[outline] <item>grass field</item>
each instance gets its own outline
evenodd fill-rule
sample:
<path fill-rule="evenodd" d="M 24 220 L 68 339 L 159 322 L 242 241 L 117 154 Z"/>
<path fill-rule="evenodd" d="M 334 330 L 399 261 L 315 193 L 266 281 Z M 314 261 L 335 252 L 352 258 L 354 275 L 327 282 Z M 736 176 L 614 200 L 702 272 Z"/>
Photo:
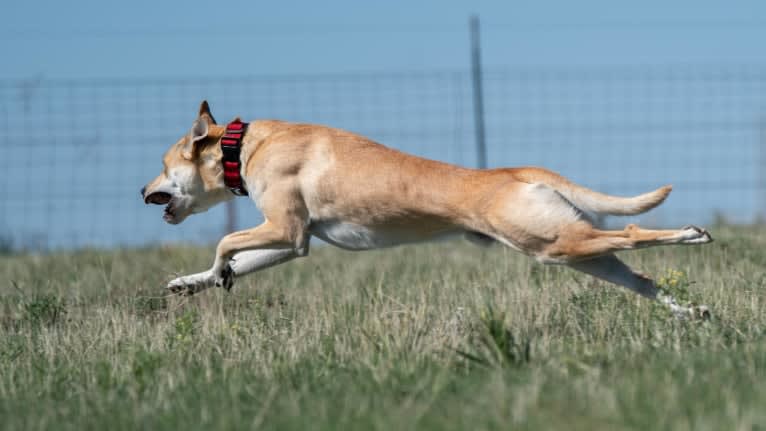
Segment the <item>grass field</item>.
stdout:
<path fill-rule="evenodd" d="M 701 247 L 652 249 L 623 255 L 626 261 L 648 273 L 664 277 L 663 285 L 710 307 L 714 317 L 707 322 L 677 320 L 649 301 L 565 268 L 545 267 L 504 248 L 482 249 L 458 242 L 357 253 L 316 246 L 309 257 L 241 279 L 231 293 L 213 289 L 191 298 L 164 297 L 162 286 L 177 272 L 195 272 L 209 267 L 212 249 L 171 247 L 123 251 L 87 251 L 36 256 L 0 256 L 0 426 L 6 429 L 381 429 L 581 429 L 766 430 L 766 229 L 721 227 L 712 230 L 717 242 Z"/>

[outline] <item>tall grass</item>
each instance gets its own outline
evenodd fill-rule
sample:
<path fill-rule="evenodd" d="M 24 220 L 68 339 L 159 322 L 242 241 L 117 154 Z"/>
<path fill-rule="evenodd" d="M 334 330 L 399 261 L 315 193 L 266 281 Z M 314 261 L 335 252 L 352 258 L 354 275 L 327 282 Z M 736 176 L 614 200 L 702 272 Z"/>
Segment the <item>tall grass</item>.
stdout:
<path fill-rule="evenodd" d="M 645 299 L 565 268 L 541 266 L 505 248 L 482 249 L 458 242 L 357 253 L 315 246 L 311 256 L 240 279 L 230 294 L 216 288 L 190 298 L 166 297 L 161 286 L 174 275 L 208 268 L 212 250 L 178 247 L 1 257 L 0 267 L 0 426 L 9 429 L 242 429 L 638 429 L 754 429 L 766 427 L 766 265 L 766 233 L 756 228 L 721 228 L 715 231 L 717 242 L 703 247 L 654 249 L 622 255 L 631 265 L 680 284 L 691 300 L 708 305 L 714 316 L 709 322 L 679 321 Z"/>

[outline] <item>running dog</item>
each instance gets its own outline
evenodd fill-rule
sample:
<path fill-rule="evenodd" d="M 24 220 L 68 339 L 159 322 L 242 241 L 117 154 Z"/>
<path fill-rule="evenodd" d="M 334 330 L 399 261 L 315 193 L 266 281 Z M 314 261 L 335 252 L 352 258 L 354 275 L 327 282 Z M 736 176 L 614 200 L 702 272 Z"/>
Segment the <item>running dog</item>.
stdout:
<path fill-rule="evenodd" d="M 189 133 L 181 137 L 163 156 L 163 172 L 140 191 L 146 204 L 165 205 L 164 221 L 178 225 L 191 214 L 203 212 L 216 204 L 247 194 L 254 201 L 266 219 L 260 226 L 225 235 L 218 244 L 211 270 L 176 278 L 166 286 L 172 293 L 193 294 L 213 286 L 230 289 L 235 278 L 308 254 L 311 236 L 347 250 L 367 250 L 461 235 L 479 244 L 501 243 L 547 264 L 561 264 L 627 288 L 639 294 L 666 304 L 677 315 L 697 316 L 708 313 L 704 307 L 679 306 L 672 297 L 662 294 L 651 279 L 632 270 L 614 255 L 619 251 L 671 244 L 705 244 L 713 240 L 707 231 L 691 225 L 678 230 L 647 230 L 632 224 L 621 230 L 601 230 L 594 227 L 589 215 L 631 215 L 643 213 L 661 204 L 671 191 L 671 185 L 634 197 L 609 196 L 575 184 L 552 171 L 535 167 L 490 169 L 484 170 L 470 169 L 409 155 L 382 145 L 353 133 L 328 127 L 269 120 L 246 124 L 237 119 L 227 126 L 218 125 L 204 100 Z"/>

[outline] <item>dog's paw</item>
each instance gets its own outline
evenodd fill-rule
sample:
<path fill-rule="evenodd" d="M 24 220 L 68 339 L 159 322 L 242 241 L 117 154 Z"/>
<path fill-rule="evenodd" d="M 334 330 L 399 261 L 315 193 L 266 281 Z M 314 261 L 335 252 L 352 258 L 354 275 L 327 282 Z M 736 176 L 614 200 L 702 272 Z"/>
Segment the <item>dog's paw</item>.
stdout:
<path fill-rule="evenodd" d="M 680 307 L 674 308 L 676 309 L 671 308 L 676 318 L 683 320 L 688 320 L 707 321 L 711 319 L 711 313 L 708 307 L 703 305 L 691 305 L 693 306 Z"/>
<path fill-rule="evenodd" d="M 664 295 L 660 294 L 657 299 L 662 303 L 667 306 L 675 317 L 681 320 L 685 320 L 689 319 L 696 320 L 709 320 L 711 317 L 711 313 L 708 307 L 704 305 L 693 305 L 681 306 L 671 295 Z"/>
<path fill-rule="evenodd" d="M 695 226 L 691 225 L 687 225 L 681 229 L 682 238 L 681 243 L 686 244 L 700 244 L 709 243 L 713 241 L 712 237 L 705 229 Z"/>
<path fill-rule="evenodd" d="M 220 270 L 215 278 L 214 282 L 214 286 L 223 288 L 229 292 L 233 286 L 234 280 L 234 273 L 230 264 L 227 263 L 222 270 Z"/>
<path fill-rule="evenodd" d="M 184 296 L 190 296 L 215 285 L 215 278 L 213 275 L 212 271 L 205 271 L 205 272 L 179 277 L 169 282 L 166 287 L 172 293 Z"/>
<path fill-rule="evenodd" d="M 712 315 L 708 307 L 704 305 L 697 305 L 690 307 L 693 318 L 700 320 L 710 320 Z"/>

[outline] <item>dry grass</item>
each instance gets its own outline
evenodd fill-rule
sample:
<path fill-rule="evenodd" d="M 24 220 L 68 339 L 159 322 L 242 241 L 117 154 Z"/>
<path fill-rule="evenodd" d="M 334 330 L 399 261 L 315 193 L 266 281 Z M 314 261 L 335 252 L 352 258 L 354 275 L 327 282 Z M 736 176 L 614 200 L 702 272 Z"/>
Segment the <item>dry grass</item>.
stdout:
<path fill-rule="evenodd" d="M 495 428 L 562 429 L 752 429 L 766 426 L 766 316 L 766 233 L 756 228 L 720 228 L 713 231 L 718 241 L 706 247 L 654 249 L 625 255 L 627 261 L 649 273 L 676 279 L 673 288 L 711 307 L 715 317 L 708 323 L 677 321 L 647 301 L 564 268 L 544 267 L 503 248 L 483 250 L 458 242 L 362 253 L 315 247 L 311 256 L 240 280 L 231 294 L 213 289 L 190 299 L 165 297 L 161 287 L 176 272 L 198 271 L 209 266 L 210 250 L 193 248 L 158 248 L 123 251 L 88 251 L 37 256 L 0 256 L 0 423 L 10 429 L 260 428 L 329 429 L 491 429 Z"/>

